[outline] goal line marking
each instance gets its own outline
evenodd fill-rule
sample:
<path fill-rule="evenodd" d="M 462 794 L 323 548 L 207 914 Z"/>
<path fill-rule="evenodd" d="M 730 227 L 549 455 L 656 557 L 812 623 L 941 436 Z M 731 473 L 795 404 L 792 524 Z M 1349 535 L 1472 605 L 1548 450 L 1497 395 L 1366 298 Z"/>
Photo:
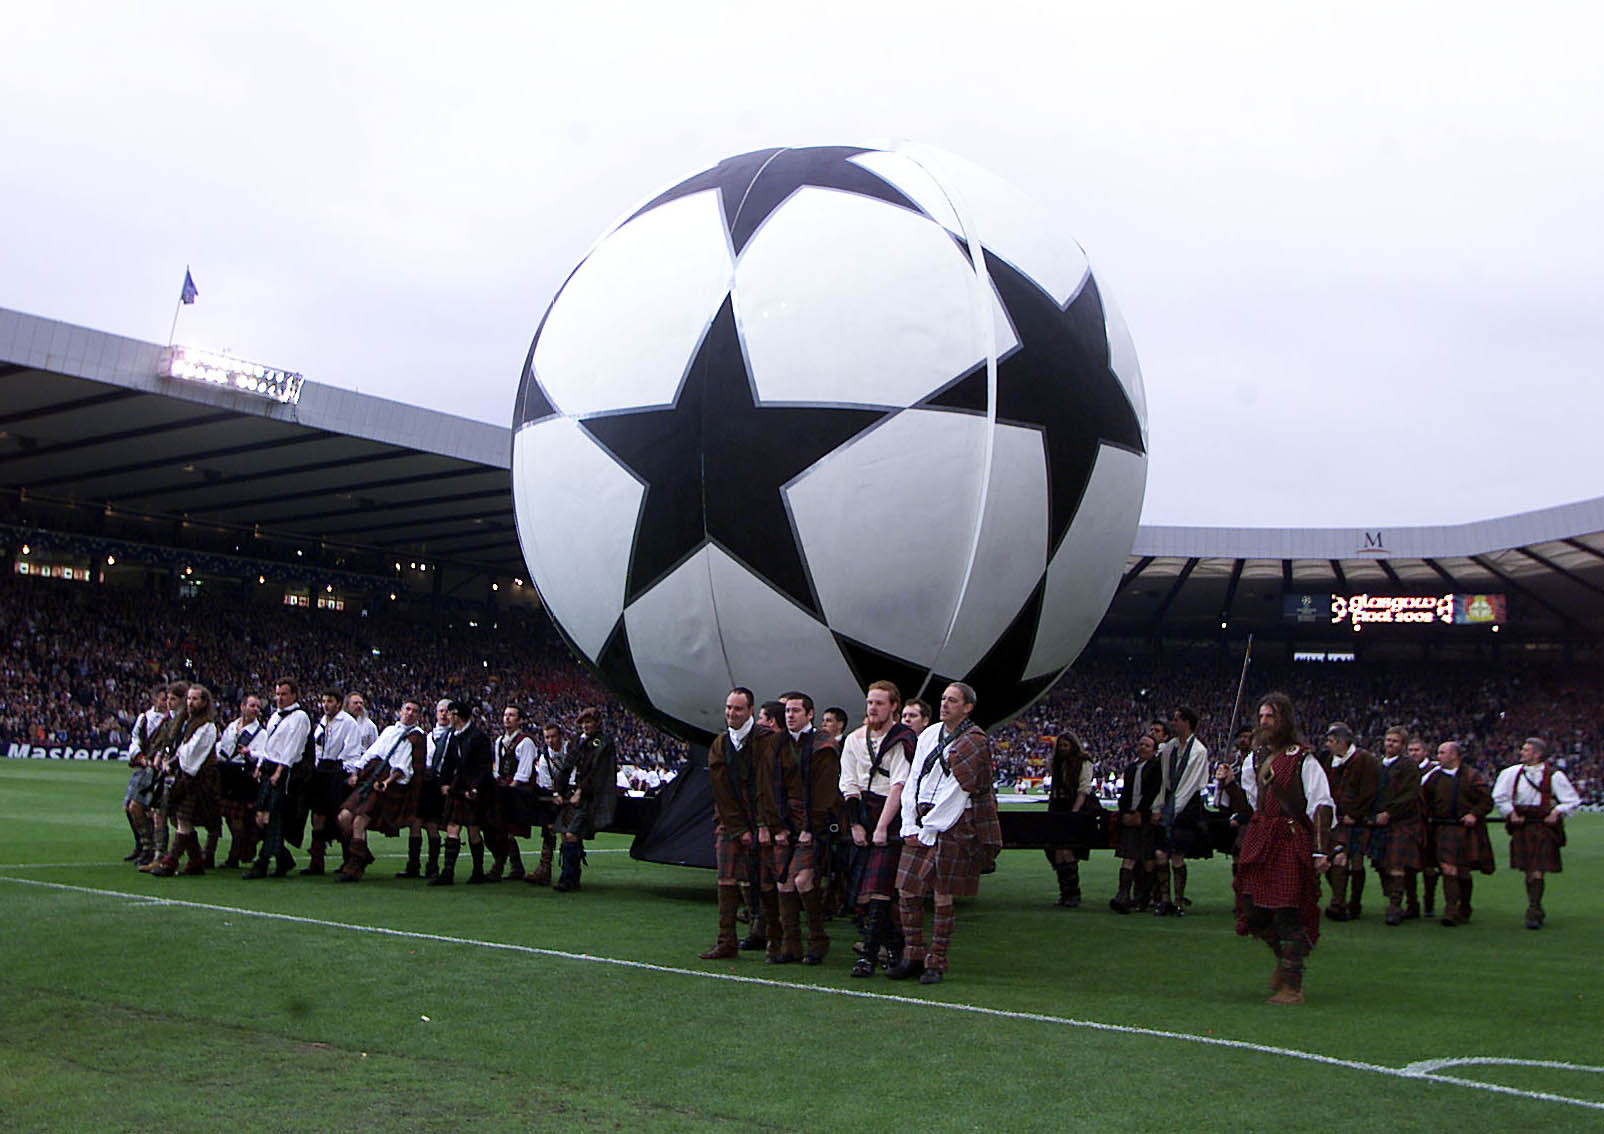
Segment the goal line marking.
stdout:
<path fill-rule="evenodd" d="M 1528 1090 L 1437 1073 L 1438 1068 L 1470 1064 L 1509 1064 L 1596 1072 L 1604 1069 L 1557 1062 L 1474 1057 L 1421 1061 L 1399 1068 L 1294 1049 L 1245 1041 L 970 1004 L 716 972 L 548 948 L 380 926 L 364 925 L 290 914 L 0 875 L 2 883 L 117 899 L 145 905 L 190 909 L 406 939 L 480 948 L 796 992 L 806 992 L 1003 1019 L 1041 1023 L 1090 1031 L 1162 1039 L 1289 1058 L 1394 1078 L 1455 1085 L 1496 1094 L 1604 1111 L 1604 1102 L 1539 1091 Z"/>

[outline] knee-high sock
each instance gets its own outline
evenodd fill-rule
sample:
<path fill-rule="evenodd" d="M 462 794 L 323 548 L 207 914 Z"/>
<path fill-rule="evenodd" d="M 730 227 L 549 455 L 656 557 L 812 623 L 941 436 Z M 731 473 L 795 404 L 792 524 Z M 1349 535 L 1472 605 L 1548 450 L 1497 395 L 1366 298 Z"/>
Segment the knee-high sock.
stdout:
<path fill-rule="evenodd" d="M 520 847 L 514 837 L 506 836 L 506 857 L 510 862 L 513 873 L 522 873 L 524 870 Z"/>
<path fill-rule="evenodd" d="M 169 823 L 163 822 L 155 824 L 155 844 L 158 857 L 166 857 L 169 851 L 171 831 Z"/>
<path fill-rule="evenodd" d="M 1157 864 L 1154 868 L 1154 876 L 1152 900 L 1155 904 L 1168 904 L 1170 900 L 1170 868 L 1167 862 Z"/>
<path fill-rule="evenodd" d="M 811 953 L 819 953 L 828 948 L 830 942 L 825 923 L 826 905 L 821 891 L 817 887 L 804 891 L 797 891 L 801 904 L 807 916 L 807 951 Z"/>
<path fill-rule="evenodd" d="M 1459 899 L 1461 916 L 1467 919 L 1470 915 L 1471 911 L 1474 882 L 1473 874 L 1463 873 L 1459 878 L 1460 895 Z"/>
<path fill-rule="evenodd" d="M 1350 864 L 1349 871 L 1349 882 L 1351 890 L 1349 901 L 1350 912 L 1360 906 L 1366 879 L 1366 872 L 1361 864 Z"/>
<path fill-rule="evenodd" d="M 1439 873 L 1436 869 L 1428 869 L 1423 871 L 1422 883 L 1423 895 L 1423 905 L 1428 910 L 1434 909 L 1438 883 Z"/>
<path fill-rule="evenodd" d="M 761 913 L 762 927 L 767 947 L 771 950 L 779 950 L 782 946 L 782 931 L 779 908 L 778 891 L 772 886 L 762 887 L 758 896 Z"/>
<path fill-rule="evenodd" d="M 1463 919 L 1462 895 L 1460 881 L 1457 876 L 1445 875 L 1442 880 L 1442 886 L 1444 898 L 1444 917 L 1450 919 Z"/>
<path fill-rule="evenodd" d="M 800 957 L 802 953 L 801 934 L 801 902 L 797 893 L 793 891 L 780 891 L 778 895 L 779 915 L 782 933 L 782 951 L 791 956 Z"/>
<path fill-rule="evenodd" d="M 898 905 L 899 919 L 904 937 L 904 953 L 911 961 L 917 955 L 922 955 L 924 948 L 923 915 L 923 898 L 899 894 Z"/>
<path fill-rule="evenodd" d="M 1411 910 L 1417 910 L 1419 906 L 1418 887 L 1417 879 L 1418 871 L 1410 869 L 1405 871 L 1405 876 L 1402 886 L 1402 891 L 1406 898 L 1407 908 Z"/>
<path fill-rule="evenodd" d="M 483 841 L 475 842 L 470 840 L 469 847 L 473 865 L 473 875 L 478 876 L 483 874 L 484 846 Z"/>
<path fill-rule="evenodd" d="M 1174 889 L 1173 900 L 1176 905 L 1181 905 L 1184 898 L 1187 882 L 1188 871 L 1184 862 L 1174 864 L 1171 869 Z"/>
<path fill-rule="evenodd" d="M 720 948 L 735 948 L 737 944 L 736 917 L 739 895 L 737 886 L 719 884 L 717 888 L 718 906 L 718 913 L 716 946 Z"/>
<path fill-rule="evenodd" d="M 453 837 L 447 837 L 444 841 L 444 850 L 441 868 L 442 875 L 454 875 L 454 869 L 461 850 L 461 839 Z"/>
<path fill-rule="evenodd" d="M 925 961 L 926 967 L 946 971 L 948 950 L 955 923 L 955 907 L 950 904 L 935 904 L 930 944 L 926 952 Z"/>
<path fill-rule="evenodd" d="M 436 832 L 428 835 L 428 869 L 432 871 L 436 869 L 440 859 L 442 847 L 442 837 Z"/>
<path fill-rule="evenodd" d="M 408 856 L 405 869 L 414 872 L 420 870 L 423 838 L 421 833 L 408 835 Z"/>
<path fill-rule="evenodd" d="M 1526 882 L 1526 888 L 1530 910 L 1541 911 L 1545 879 L 1540 878 L 1529 878 Z"/>
<path fill-rule="evenodd" d="M 1341 909 L 1345 906 L 1349 871 L 1347 866 L 1332 865 L 1329 869 L 1327 877 L 1331 892 L 1330 904 L 1332 908 Z"/>
<path fill-rule="evenodd" d="M 1279 954 L 1282 979 L 1285 986 L 1295 991 L 1302 990 L 1304 962 L 1309 950 L 1308 937 L 1299 920 L 1298 911 L 1294 909 L 1279 909 L 1274 912 L 1274 926 L 1280 949 Z"/>
<path fill-rule="evenodd" d="M 1116 900 L 1127 902 L 1131 900 L 1132 889 L 1135 873 L 1134 868 L 1121 867 L 1119 871 L 1119 885 Z"/>

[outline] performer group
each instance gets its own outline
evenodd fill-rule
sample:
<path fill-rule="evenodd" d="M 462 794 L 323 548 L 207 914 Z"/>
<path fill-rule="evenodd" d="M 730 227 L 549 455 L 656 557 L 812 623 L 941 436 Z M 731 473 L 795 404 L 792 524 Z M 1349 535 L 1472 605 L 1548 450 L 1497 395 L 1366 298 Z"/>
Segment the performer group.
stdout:
<path fill-rule="evenodd" d="M 1263 940 L 1274 954 L 1270 1003 L 1301 1004 L 1305 963 L 1320 935 L 1322 877 L 1329 891 L 1323 917 L 1336 923 L 1361 917 L 1367 873 L 1376 873 L 1387 926 L 1435 914 L 1440 886 L 1443 927 L 1464 926 L 1473 916 L 1474 875 L 1495 872 L 1490 822 L 1495 810 L 1509 831 L 1509 865 L 1525 876 L 1527 928 L 1543 928 L 1546 875 L 1561 872 L 1565 819 L 1581 802 L 1535 736 L 1489 788 L 1450 739 L 1434 747 L 1402 727 L 1387 729 L 1379 757 L 1362 747 L 1347 723 L 1330 722 L 1319 751 L 1304 741 L 1290 698 L 1273 692 L 1258 702 L 1257 727 L 1238 732 L 1233 753 L 1214 767 L 1215 808 L 1204 805 L 1211 755 L 1197 734 L 1198 713 L 1182 705 L 1139 737 L 1111 812 L 1098 800 L 1091 757 L 1068 729 L 1055 738 L 1048 811 L 1059 816 L 1046 855 L 1057 877 L 1059 906 L 1082 904 L 1079 864 L 1106 838 L 1121 863 L 1111 911 L 1185 917 L 1189 861 L 1221 849 L 1231 855 L 1237 933 Z M 271 713 L 248 695 L 236 719 L 220 727 L 209 690 L 183 681 L 159 687 L 132 731 L 124 808 L 136 843 L 129 859 L 153 876 L 196 875 L 213 867 L 223 827 L 232 835 L 225 868 L 244 867 L 243 879 L 287 878 L 297 866 L 286 844 L 306 845 L 310 861 L 298 873 L 359 883 L 374 862 L 368 832 L 407 839 L 407 862 L 397 877 L 453 886 L 465 839 L 471 864 L 466 885 L 518 879 L 566 893 L 580 889 L 585 843 L 613 820 L 617 756 L 597 708 L 581 709 L 573 737 L 558 724 L 528 725 L 519 706 L 507 705 L 493 739 L 463 701 L 434 702 L 404 700 L 396 720 L 380 731 L 360 694 L 324 689 L 318 711 L 305 708 L 295 678 L 274 682 Z M 974 896 L 1003 846 L 988 734 L 972 719 L 979 695 L 964 682 L 947 685 L 935 709 L 878 680 L 866 689 L 862 726 L 848 732 L 846 711 L 829 707 L 815 729 L 813 698 L 796 689 L 761 704 L 748 687 L 731 688 L 723 704 L 725 726 L 708 748 L 717 872 L 717 935 L 703 960 L 731 960 L 750 950 L 772 964 L 823 965 L 831 949 L 830 918 L 846 911 L 856 927 L 850 976 L 938 983 L 947 978 L 957 897 Z M 526 871 L 519 842 L 539 831 L 539 863 Z"/>

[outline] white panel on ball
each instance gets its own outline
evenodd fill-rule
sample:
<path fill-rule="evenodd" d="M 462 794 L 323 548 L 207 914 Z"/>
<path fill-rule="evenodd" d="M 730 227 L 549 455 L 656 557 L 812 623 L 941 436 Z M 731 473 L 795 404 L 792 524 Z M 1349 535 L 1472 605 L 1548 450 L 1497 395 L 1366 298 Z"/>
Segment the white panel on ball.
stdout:
<path fill-rule="evenodd" d="M 519 429 L 514 436 L 512 461 L 515 513 L 520 544 L 533 581 L 549 610 L 561 613 L 560 620 L 569 636 L 585 655 L 594 662 L 622 612 L 632 538 L 644 490 L 640 484 L 599 448 L 574 420 L 551 418 Z"/>
<path fill-rule="evenodd" d="M 1062 306 L 1077 294 L 1089 268 L 1085 254 L 1077 242 L 1057 230 L 1036 204 L 987 171 L 947 152 L 919 144 L 908 143 L 897 146 L 898 153 L 918 163 L 939 181 L 963 221 L 979 233 L 987 249 L 1035 281 Z"/>
<path fill-rule="evenodd" d="M 632 219 L 600 242 L 565 285 L 551 307 L 534 351 L 533 366 L 547 395 L 560 412 L 580 416 L 624 408 L 671 404 L 687 364 L 730 288 L 732 263 L 718 191 L 709 190 L 672 201 Z"/>
<path fill-rule="evenodd" d="M 1003 634 L 1040 580 L 1048 559 L 1046 515 L 1048 511 L 1046 460 L 1039 431 L 1000 424 L 994 434 L 992 468 L 986 487 L 986 501 L 973 563 L 957 619 L 933 668 L 944 674 L 965 674 L 980 661 Z"/>
<path fill-rule="evenodd" d="M 712 734 L 723 728 L 722 704 L 732 680 L 721 642 L 708 561 L 711 548 L 705 546 L 629 606 L 623 615 L 635 669 L 647 696 L 658 711 Z"/>
<path fill-rule="evenodd" d="M 1141 425 L 1144 443 L 1148 436 L 1148 417 L 1144 386 L 1135 347 L 1120 308 L 1109 290 L 1100 288 L 1099 293 L 1103 306 L 1110 353 L 1110 366 L 1127 392 Z"/>
<path fill-rule="evenodd" d="M 710 548 L 709 563 L 720 634 L 729 668 L 762 699 L 769 699 L 791 688 L 812 695 L 820 709 L 829 704 L 855 705 L 864 695 L 829 630 L 720 549 Z M 728 687 L 709 690 L 714 704 L 719 705 Z"/>
<path fill-rule="evenodd" d="M 756 233 L 735 268 L 735 309 L 758 397 L 764 403 L 807 403 L 910 406 L 986 358 L 983 331 L 976 326 L 977 298 L 974 270 L 945 229 L 916 212 L 875 199 L 826 189 L 804 188 L 793 195 Z"/>
<path fill-rule="evenodd" d="M 786 490 L 786 497 L 826 619 L 833 630 L 927 668 L 938 658 L 956 605 L 975 525 L 979 481 L 984 464 L 987 421 L 976 414 L 907 409 L 816 463 Z"/>
<path fill-rule="evenodd" d="M 1023 676 L 1028 679 L 1057 672 L 1072 662 L 1098 625 L 1118 585 L 1137 528 L 1145 486 L 1146 458 L 1122 449 L 1102 445 L 1093 473 L 1071 527 L 1048 567 L 1043 604 L 1036 639 Z"/>

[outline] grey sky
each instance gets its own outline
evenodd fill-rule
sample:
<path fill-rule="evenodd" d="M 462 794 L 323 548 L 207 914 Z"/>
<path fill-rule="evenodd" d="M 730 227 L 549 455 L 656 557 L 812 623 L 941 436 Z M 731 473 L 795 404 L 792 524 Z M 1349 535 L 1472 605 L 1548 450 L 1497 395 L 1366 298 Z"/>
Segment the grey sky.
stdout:
<path fill-rule="evenodd" d="M 8 66 L 0 72 L 0 305 L 163 342 L 187 263 L 202 295 L 180 318 L 177 339 L 300 370 L 312 379 L 507 422 L 523 356 L 546 303 L 597 234 L 646 194 L 731 154 L 763 146 L 909 137 L 951 150 L 993 170 L 1061 215 L 1121 304 L 1142 361 L 1152 419 L 1147 523 L 1341 525 L 1457 522 L 1604 494 L 1595 423 L 1604 419 L 1604 227 L 1598 202 L 1604 171 L 1604 17 L 1595 6 L 1340 5 L 871 4 L 764 7 L 746 4 L 453 6 L 48 3 L 7 12 Z"/>

